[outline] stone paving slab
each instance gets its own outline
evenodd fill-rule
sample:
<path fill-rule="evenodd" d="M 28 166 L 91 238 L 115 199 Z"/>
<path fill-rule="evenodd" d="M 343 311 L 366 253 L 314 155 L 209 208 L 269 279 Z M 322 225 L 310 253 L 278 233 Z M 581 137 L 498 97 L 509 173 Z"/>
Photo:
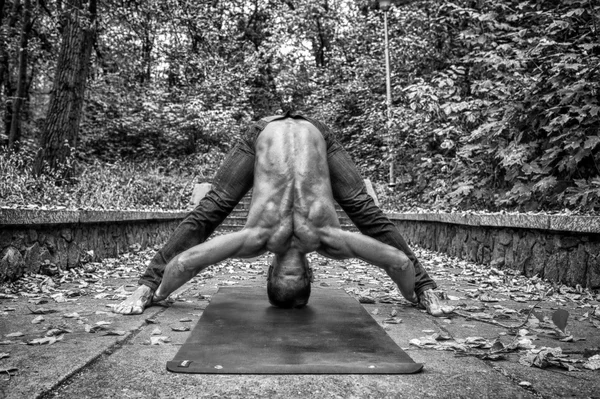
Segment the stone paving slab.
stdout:
<path fill-rule="evenodd" d="M 165 370 L 166 361 L 171 359 L 190 333 L 168 333 L 173 340 L 164 346 L 147 346 L 155 325 L 146 327 L 112 356 L 105 357 L 57 392 L 53 398 L 90 397 L 94 395 L 101 397 L 152 397 L 171 398 L 194 397 L 260 398 L 268 397 L 279 398 L 355 398 L 402 397 L 463 398 L 476 397 L 535 398 L 533 394 L 523 389 L 476 359 L 455 359 L 451 353 L 435 351 L 421 351 L 408 348 L 408 353 L 417 361 L 426 362 L 426 368 L 422 373 L 414 375 L 375 376 L 363 375 L 248 375 L 195 375 L 171 373 Z M 435 328 L 435 321 L 411 306 L 401 309 L 399 314 L 406 317 L 406 321 L 390 328 L 388 332 L 399 345 L 408 346 L 408 339 L 424 329 Z M 180 318 L 192 318 L 194 324 L 202 307 L 197 307 L 198 301 L 178 302 L 159 316 L 158 328 L 163 332 L 173 325 L 181 325 Z M 383 313 L 383 307 L 368 304 L 367 309 L 371 311 L 377 308 Z M 215 287 L 202 293 L 217 292 Z M 386 310 L 393 305 L 385 305 Z"/>
<path fill-rule="evenodd" d="M 0 318 L 0 341 L 13 341 L 13 344 L 0 345 L 0 352 L 9 353 L 10 357 L 0 360 L 0 369 L 13 367 L 18 369 L 17 374 L 8 378 L 0 378 L 0 397 L 11 398 L 32 398 L 39 397 L 53 389 L 74 374 L 96 360 L 101 355 L 120 343 L 128 340 L 139 329 L 146 324 L 144 320 L 149 317 L 153 317 L 165 309 L 158 307 L 150 308 L 143 316 L 132 316 L 127 318 L 113 314 L 102 302 L 88 298 L 82 298 L 74 302 L 52 303 L 35 306 L 22 299 L 16 300 L 1 300 L 0 310 L 8 308 L 13 310 L 7 315 Z M 64 326 L 73 332 L 64 335 L 63 339 L 51 345 L 26 345 L 25 343 L 44 336 L 45 331 L 50 327 Z M 90 326 L 99 321 L 111 322 L 110 328 L 126 332 L 121 336 L 111 336 L 98 332 L 93 334 L 85 332 L 84 327 L 78 320 L 85 320 Z M 57 312 L 43 315 L 44 321 L 38 324 L 31 323 L 39 315 L 31 313 L 29 309 L 46 308 Z M 78 313 L 84 319 L 65 318 L 64 314 Z M 5 336 L 22 331 L 25 336 L 13 338 Z"/>
<path fill-rule="evenodd" d="M 0 340 L 28 340 L 41 334 L 49 325 L 65 323 L 74 330 L 52 345 L 34 346 L 18 344 L 0 345 L 0 353 L 9 352 L 11 357 L 0 359 L 0 368 L 15 367 L 20 371 L 9 379 L 0 377 L 0 397 L 13 398 L 149 398 L 221 397 L 330 398 L 462 398 L 485 397 L 491 398 L 594 397 L 600 390 L 600 371 L 568 372 L 558 369 L 538 369 L 518 364 L 518 354 L 511 354 L 508 360 L 492 362 L 470 356 L 458 357 L 452 352 L 418 348 L 410 344 L 410 340 L 437 332 L 445 332 L 456 338 L 479 336 L 489 340 L 497 338 L 510 341 L 505 328 L 461 317 L 435 318 L 404 302 L 364 304 L 365 309 L 414 360 L 425 364 L 424 372 L 413 375 L 286 375 L 282 376 L 192 375 L 174 374 L 166 371 L 166 362 L 172 359 L 190 333 L 171 330 L 173 326 L 189 325 L 192 330 L 219 285 L 237 285 L 264 286 L 268 256 L 249 262 L 233 261 L 218 269 L 211 269 L 184 286 L 176 302 L 169 307 L 151 307 L 141 316 L 108 315 L 106 305 L 117 302 L 88 296 L 78 298 L 75 302 L 49 303 L 41 306 L 58 310 L 45 316 L 43 324 L 30 324 L 35 315 L 27 313 L 28 297 L 0 300 Z M 357 261 L 336 262 L 317 257 L 312 260 L 317 286 L 331 289 L 380 290 L 389 283 L 378 269 Z M 475 287 L 469 279 L 456 279 L 467 271 L 465 262 L 449 269 L 445 258 L 432 254 L 421 259 L 453 304 L 482 304 L 477 299 L 465 297 L 465 291 Z M 587 348 L 600 346 L 598 330 L 587 322 L 578 320 L 589 308 L 579 308 L 575 300 L 559 304 L 571 313 L 569 328 L 582 341 L 563 343 L 552 337 L 541 337 L 533 343 L 537 346 L 558 346 L 577 355 Z M 111 328 L 127 331 L 126 336 L 106 336 L 84 332 L 82 325 L 61 315 L 78 311 L 89 325 L 99 321 L 111 321 Z M 516 302 L 498 293 L 499 302 L 489 303 L 489 307 L 499 304 L 516 310 L 530 306 L 535 302 Z M 129 284 L 133 290 L 136 279 L 130 275 L 102 282 L 112 288 Z M 167 336 L 171 340 L 161 345 L 149 345 L 153 336 Z M 402 321 L 398 324 L 383 323 L 393 310 Z M 555 303 L 544 301 L 542 311 L 551 312 L 558 307 Z M 21 330 L 27 336 L 20 338 L 6 338 L 7 334 Z M 522 380 L 531 383 L 531 389 L 520 387 Z M 156 323 L 146 323 L 147 318 L 155 319 Z"/>

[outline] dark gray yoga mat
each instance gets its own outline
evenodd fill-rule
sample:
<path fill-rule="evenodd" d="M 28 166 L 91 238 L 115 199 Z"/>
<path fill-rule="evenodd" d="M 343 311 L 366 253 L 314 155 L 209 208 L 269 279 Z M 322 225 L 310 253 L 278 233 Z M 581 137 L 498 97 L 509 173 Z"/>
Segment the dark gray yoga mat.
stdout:
<path fill-rule="evenodd" d="M 357 301 L 341 290 L 327 289 L 313 289 L 309 304 L 301 309 L 282 309 L 269 305 L 265 287 L 222 287 L 213 298 L 187 340 L 167 367 L 169 371 L 183 373 L 258 374 L 394 374 L 415 373 L 422 370 L 423 365 L 415 362 L 397 345 Z"/>

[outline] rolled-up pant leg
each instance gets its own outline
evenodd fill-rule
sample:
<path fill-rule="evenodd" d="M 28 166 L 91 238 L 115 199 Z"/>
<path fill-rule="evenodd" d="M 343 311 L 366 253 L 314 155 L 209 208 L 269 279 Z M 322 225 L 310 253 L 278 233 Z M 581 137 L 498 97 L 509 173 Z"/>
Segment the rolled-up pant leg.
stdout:
<path fill-rule="evenodd" d="M 255 156 L 254 151 L 246 142 L 240 141 L 227 155 L 217 173 L 213 182 L 212 188 L 196 207 L 179 225 L 163 247 L 158 251 L 141 277 L 138 282 L 156 290 L 160 284 L 166 265 L 173 257 L 186 250 L 205 241 L 230 213 L 253 185 L 253 176 Z"/>

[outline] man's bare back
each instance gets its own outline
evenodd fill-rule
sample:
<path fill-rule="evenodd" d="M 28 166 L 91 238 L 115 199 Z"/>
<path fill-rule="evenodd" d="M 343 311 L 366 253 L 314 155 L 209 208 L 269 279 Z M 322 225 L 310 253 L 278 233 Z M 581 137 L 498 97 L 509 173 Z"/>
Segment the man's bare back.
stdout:
<path fill-rule="evenodd" d="M 283 119 L 271 123 L 261 132 L 256 141 L 256 158 L 254 176 L 254 189 L 247 223 L 241 231 L 217 237 L 196 246 L 175 257 L 166 267 L 162 282 L 154 295 L 153 301 L 162 300 L 206 267 L 230 257 L 253 257 L 269 251 L 275 254 L 275 264 L 281 269 L 272 276 L 284 291 L 306 274 L 305 254 L 316 251 L 325 256 L 336 259 L 359 258 L 384 269 L 408 300 L 416 301 L 414 290 L 414 268 L 404 253 L 395 248 L 366 236 L 341 230 L 334 206 L 327 161 L 326 145 L 320 132 L 307 121 L 295 119 Z"/>
<path fill-rule="evenodd" d="M 323 227 L 339 227 L 339 222 L 334 208 L 329 175 L 325 143 L 319 131 L 307 121 L 294 119 L 286 119 L 270 123 L 259 136 L 256 143 L 255 186 L 246 227 L 265 229 L 268 236 L 265 249 L 274 253 L 282 253 L 292 248 L 304 254 L 320 250 Z"/>

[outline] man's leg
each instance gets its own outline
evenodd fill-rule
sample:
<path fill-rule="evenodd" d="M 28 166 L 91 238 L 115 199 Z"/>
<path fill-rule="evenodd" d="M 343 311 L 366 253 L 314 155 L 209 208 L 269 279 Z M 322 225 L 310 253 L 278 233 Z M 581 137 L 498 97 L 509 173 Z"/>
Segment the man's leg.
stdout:
<path fill-rule="evenodd" d="M 243 142 L 239 142 L 229 153 L 215 176 L 212 188 L 193 211 L 188 214 L 170 237 L 167 242 L 156 254 L 138 282 L 140 286 L 130 297 L 115 307 L 114 311 L 123 314 L 139 314 L 151 303 L 153 294 L 161 282 L 166 264 L 178 254 L 205 241 L 230 213 L 252 186 L 253 182 L 254 152 Z"/>
<path fill-rule="evenodd" d="M 394 247 L 404 252 L 414 265 L 415 273 L 415 291 L 419 298 L 419 302 L 426 308 L 429 313 L 437 317 L 444 313 L 441 305 L 432 290 L 438 287 L 430 277 L 393 223 L 384 215 L 380 208 L 376 206 L 372 198 L 367 192 L 364 182 L 355 165 L 348 154 L 334 138 L 328 137 L 328 161 L 334 198 L 362 233 Z"/>

